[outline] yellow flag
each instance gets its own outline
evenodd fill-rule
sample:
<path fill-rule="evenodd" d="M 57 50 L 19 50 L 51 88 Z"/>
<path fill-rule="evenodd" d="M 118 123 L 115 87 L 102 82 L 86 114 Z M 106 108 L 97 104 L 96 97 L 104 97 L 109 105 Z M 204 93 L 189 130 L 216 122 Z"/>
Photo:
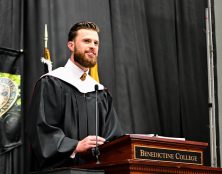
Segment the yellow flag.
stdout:
<path fill-rule="evenodd" d="M 49 49 L 48 48 L 44 48 L 44 58 L 47 60 L 51 61 Z"/>
<path fill-rule="evenodd" d="M 44 63 L 44 73 L 48 73 L 48 72 L 52 71 L 52 64 L 50 56 L 50 52 L 49 52 L 48 48 L 45 47 L 44 50 L 44 57 L 41 58 L 41 62 Z"/>
<path fill-rule="evenodd" d="M 94 67 L 90 68 L 90 76 L 95 80 L 98 82 L 99 82 L 98 68 L 98 64 L 97 63 Z"/>

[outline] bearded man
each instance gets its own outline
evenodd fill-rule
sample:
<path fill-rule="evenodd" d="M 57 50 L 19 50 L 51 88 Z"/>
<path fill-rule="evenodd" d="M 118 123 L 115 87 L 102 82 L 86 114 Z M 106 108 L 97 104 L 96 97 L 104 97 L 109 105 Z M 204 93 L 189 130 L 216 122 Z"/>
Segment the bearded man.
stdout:
<path fill-rule="evenodd" d="M 27 132 L 29 136 L 32 150 L 33 150 L 34 170 L 39 170 L 70 165 L 74 165 L 85 162 L 81 158 L 81 153 L 91 149 L 123 134 L 120 124 L 113 105 L 112 98 L 104 86 L 93 79 L 88 73 L 90 68 L 94 66 L 97 62 L 99 46 L 99 28 L 95 23 L 89 22 L 81 22 L 74 25 L 70 30 L 68 37 L 68 47 L 71 53 L 70 58 L 64 67 L 60 67 L 41 77 L 36 84 L 30 108 Z M 96 117 L 96 97 L 98 102 L 98 119 Z M 95 85 L 97 85 L 99 91 L 95 92 Z M 98 120 L 98 129 L 96 129 L 96 120 Z M 97 130 L 98 137 L 95 135 Z"/>

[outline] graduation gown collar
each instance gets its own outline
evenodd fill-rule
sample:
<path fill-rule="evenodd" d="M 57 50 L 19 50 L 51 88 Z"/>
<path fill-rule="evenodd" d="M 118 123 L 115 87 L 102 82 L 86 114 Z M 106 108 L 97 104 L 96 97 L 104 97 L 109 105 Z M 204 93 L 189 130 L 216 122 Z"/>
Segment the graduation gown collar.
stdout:
<path fill-rule="evenodd" d="M 104 86 L 93 79 L 88 73 L 88 71 L 87 70 L 87 75 L 85 80 L 83 82 L 80 78 L 84 72 L 84 71 L 77 66 L 69 59 L 64 67 L 60 67 L 48 73 L 43 75 L 42 77 L 49 75 L 49 76 L 53 76 L 62 80 L 72 85 L 78 89 L 81 93 L 86 93 L 95 91 L 95 85 L 97 84 L 99 88 L 97 89 L 102 90 L 104 89 Z"/>

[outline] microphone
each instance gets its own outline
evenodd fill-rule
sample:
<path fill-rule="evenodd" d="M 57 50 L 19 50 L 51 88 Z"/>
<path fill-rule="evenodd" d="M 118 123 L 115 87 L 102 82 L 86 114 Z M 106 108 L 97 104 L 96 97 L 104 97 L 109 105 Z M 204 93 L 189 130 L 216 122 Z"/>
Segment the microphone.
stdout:
<path fill-rule="evenodd" d="M 96 125 L 95 123 L 96 132 L 95 130 L 96 134 L 96 147 L 92 149 L 93 156 L 95 156 L 97 161 L 96 164 L 97 164 L 101 163 L 99 162 L 99 158 L 100 152 L 98 146 L 98 86 L 96 83 L 95 87 L 96 97 L 96 104 L 95 108 L 96 107 L 95 115 Z"/>

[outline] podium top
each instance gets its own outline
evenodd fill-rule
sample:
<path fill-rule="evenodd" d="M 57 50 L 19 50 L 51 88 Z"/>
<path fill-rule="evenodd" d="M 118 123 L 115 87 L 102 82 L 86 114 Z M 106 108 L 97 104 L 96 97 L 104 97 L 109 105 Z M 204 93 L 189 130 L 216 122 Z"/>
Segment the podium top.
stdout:
<path fill-rule="evenodd" d="M 162 144 L 165 146 L 168 145 L 177 145 L 194 146 L 202 149 L 206 149 L 208 145 L 208 143 L 204 142 L 192 141 L 188 140 L 184 140 L 180 138 L 168 137 L 161 136 L 157 136 L 152 134 L 126 134 L 116 139 L 101 146 L 102 147 L 111 146 L 115 144 L 118 144 L 122 142 L 126 142 L 130 141 L 132 142 L 139 141 L 143 143 L 146 142 Z"/>

